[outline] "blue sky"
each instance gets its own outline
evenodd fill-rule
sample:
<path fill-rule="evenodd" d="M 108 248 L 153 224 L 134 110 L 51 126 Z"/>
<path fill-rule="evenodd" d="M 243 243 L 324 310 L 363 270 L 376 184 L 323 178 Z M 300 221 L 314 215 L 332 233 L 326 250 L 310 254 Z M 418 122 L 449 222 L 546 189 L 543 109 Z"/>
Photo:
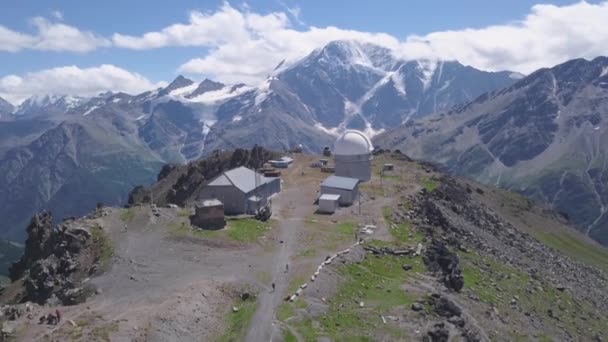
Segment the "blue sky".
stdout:
<path fill-rule="evenodd" d="M 486 70 L 513 70 L 526 73 L 543 66 L 550 66 L 570 58 L 594 56 L 607 53 L 608 33 L 608 4 L 601 1 L 578 2 L 574 1 L 489 1 L 473 0 L 451 1 L 363 1 L 279 0 L 236 2 L 186 0 L 176 2 L 132 0 L 125 1 L 23 1 L 0 5 L 0 95 L 16 103 L 33 94 L 79 92 L 83 95 L 117 86 L 120 90 L 134 92 L 160 85 L 181 73 L 198 80 L 207 77 L 229 82 L 255 83 L 260 80 L 282 59 L 294 60 L 334 39 L 348 39 L 376 43 L 390 48 L 404 58 L 456 59 L 464 63 Z M 72 80 L 73 85 L 65 85 L 67 79 Z"/>

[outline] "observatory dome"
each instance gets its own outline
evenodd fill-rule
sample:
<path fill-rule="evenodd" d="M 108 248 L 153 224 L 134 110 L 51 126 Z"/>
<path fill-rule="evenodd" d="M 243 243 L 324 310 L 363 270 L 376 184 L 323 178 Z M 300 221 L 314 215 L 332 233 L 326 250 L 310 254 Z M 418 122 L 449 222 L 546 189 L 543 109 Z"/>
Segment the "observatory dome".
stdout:
<path fill-rule="evenodd" d="M 363 133 L 359 131 L 355 130 L 348 130 L 340 137 L 336 140 L 334 148 L 334 155 L 366 155 L 371 154 L 373 150 L 373 146 L 370 139 Z"/>

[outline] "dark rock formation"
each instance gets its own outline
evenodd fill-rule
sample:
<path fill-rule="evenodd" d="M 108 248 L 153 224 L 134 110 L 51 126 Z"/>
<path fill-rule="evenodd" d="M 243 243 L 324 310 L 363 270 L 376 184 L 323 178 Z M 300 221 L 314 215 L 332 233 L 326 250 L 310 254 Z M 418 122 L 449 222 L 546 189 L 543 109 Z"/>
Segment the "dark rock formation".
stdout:
<path fill-rule="evenodd" d="M 426 342 L 447 342 L 449 339 L 449 330 L 446 328 L 445 323 L 441 322 L 434 324 L 432 328 L 427 332 L 427 335 L 423 337 L 423 341 Z"/>
<path fill-rule="evenodd" d="M 51 237 L 53 232 L 53 223 L 52 214 L 49 212 L 44 212 L 40 214 L 36 214 L 32 217 L 31 221 L 26 230 L 28 237 L 25 243 L 25 251 L 21 259 L 14 264 L 9 269 L 9 274 L 12 281 L 14 281 L 22 277 L 25 271 L 31 267 L 37 260 L 45 258 L 51 254 L 54 243 Z"/>
<path fill-rule="evenodd" d="M 459 259 L 456 253 L 450 251 L 446 244 L 444 242 L 437 240 L 433 240 L 426 250 L 423 260 L 428 269 L 433 272 L 438 272 L 442 274 L 442 278 L 445 286 L 456 291 L 460 291 L 464 285 L 464 281 L 459 264 Z"/>
<path fill-rule="evenodd" d="M 429 305 L 431 306 L 436 314 L 442 317 L 449 318 L 456 316 L 461 316 L 462 312 L 461 308 L 448 298 L 442 296 L 438 298 L 431 296 L 428 300 Z"/>
<path fill-rule="evenodd" d="M 22 280 L 24 288 L 22 293 L 11 300 L 15 302 L 33 301 L 40 304 L 60 302 L 65 305 L 77 304 L 84 301 L 93 290 L 83 285 L 82 281 L 98 268 L 103 246 L 108 241 L 100 241 L 102 227 L 96 226 L 86 226 L 80 221 L 67 220 L 56 226 L 52 224 L 52 215 L 48 212 L 34 215 L 27 229 L 28 235 L 24 254 L 20 260 L 13 264 L 9 271 L 12 281 Z M 99 230 L 98 237 L 94 237 L 93 230 Z"/>

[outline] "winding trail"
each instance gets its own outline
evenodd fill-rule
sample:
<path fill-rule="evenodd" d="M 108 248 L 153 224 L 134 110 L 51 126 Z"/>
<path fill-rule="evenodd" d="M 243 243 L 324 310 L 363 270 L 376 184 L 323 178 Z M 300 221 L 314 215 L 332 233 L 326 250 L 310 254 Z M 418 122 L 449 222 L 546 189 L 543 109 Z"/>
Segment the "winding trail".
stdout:
<path fill-rule="evenodd" d="M 290 218 L 289 220 L 279 217 L 279 222 L 277 239 L 283 241 L 275 251 L 269 269 L 276 287 L 274 292 L 271 288 L 259 294 L 257 308 L 248 329 L 245 340 L 253 342 L 271 341 L 282 336 L 280 327 L 274 318 L 275 311 L 286 295 L 289 285 L 289 273 L 285 273 L 285 265 L 290 263 L 297 241 L 297 231 L 304 228 L 306 216 L 310 214 L 310 201 L 314 197 L 314 193 L 309 196 L 302 194 L 303 189 L 294 187 L 282 191 L 274 202 L 283 206 L 276 205 L 273 209 L 277 216 L 281 215 Z"/>

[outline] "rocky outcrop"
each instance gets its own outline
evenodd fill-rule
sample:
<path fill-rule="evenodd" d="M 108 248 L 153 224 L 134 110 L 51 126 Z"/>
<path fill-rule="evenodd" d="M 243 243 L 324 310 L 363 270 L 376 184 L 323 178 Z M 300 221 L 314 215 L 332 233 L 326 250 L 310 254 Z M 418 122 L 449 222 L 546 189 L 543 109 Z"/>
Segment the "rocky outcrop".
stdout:
<path fill-rule="evenodd" d="M 55 226 L 50 212 L 34 215 L 27 229 L 28 235 L 25 248 L 25 252 L 21 259 L 10 268 L 10 276 L 13 281 L 21 280 L 23 290 L 18 297 L 10 299 L 15 302 L 32 301 L 40 304 L 49 303 L 61 303 L 65 305 L 80 303 L 93 291 L 83 283 L 88 276 L 98 270 L 103 248 L 109 243 L 103 237 L 102 227 L 94 225 L 87 225 L 81 221 L 67 221 Z"/>
<path fill-rule="evenodd" d="M 427 248 L 423 259 L 426 266 L 431 272 L 440 273 L 440 276 L 445 286 L 456 291 L 460 291 L 464 285 L 464 281 L 459 264 L 459 259 L 457 254 L 449 250 L 444 242 L 437 240 L 433 240 Z"/>
<path fill-rule="evenodd" d="M 456 251 L 468 252 L 474 250 L 481 255 L 488 255 L 504 264 L 509 265 L 528 274 L 531 279 L 546 279 L 557 289 L 566 289 L 574 295 L 591 303 L 599 310 L 608 310 L 608 297 L 604 291 L 608 286 L 608 276 L 601 270 L 574 260 L 563 254 L 546 246 L 527 233 L 515 227 L 512 223 L 484 204 L 484 196 L 489 196 L 484 190 L 461 180 L 446 176 L 437 179 L 438 187 L 431 192 L 423 190 L 410 198 L 412 208 L 404 212 L 400 206 L 393 211 L 393 221 L 398 223 L 406 219 L 430 236 L 431 242 L 427 244 L 424 258 L 427 268 L 439 274 L 439 279 L 447 288 L 454 289 L 462 288 L 463 280 Z M 535 209 L 532 202 L 522 198 L 518 205 L 518 210 L 524 212 Z"/>

